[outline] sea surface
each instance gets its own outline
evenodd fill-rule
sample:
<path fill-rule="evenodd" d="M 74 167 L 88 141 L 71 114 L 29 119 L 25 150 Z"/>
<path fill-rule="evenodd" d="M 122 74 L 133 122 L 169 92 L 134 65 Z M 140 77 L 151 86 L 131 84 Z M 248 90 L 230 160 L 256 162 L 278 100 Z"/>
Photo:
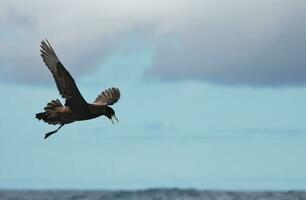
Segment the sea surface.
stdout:
<path fill-rule="evenodd" d="M 247 192 L 219 191 L 211 191 L 187 189 L 182 190 L 180 189 L 147 189 L 149 190 L 129 191 L 79 191 L 73 190 L 69 191 L 61 190 L 41 190 L 37 191 L 33 190 L 20 190 L 16 191 L 12 190 L 4 190 L 0 191 L 0 200 L 306 200 L 306 191 L 298 191 L 276 192 Z"/>

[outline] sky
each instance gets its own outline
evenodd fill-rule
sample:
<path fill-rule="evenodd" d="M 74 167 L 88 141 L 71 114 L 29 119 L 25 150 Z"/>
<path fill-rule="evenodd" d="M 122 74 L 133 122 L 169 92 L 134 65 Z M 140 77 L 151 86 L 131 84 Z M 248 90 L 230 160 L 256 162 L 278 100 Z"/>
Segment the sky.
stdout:
<path fill-rule="evenodd" d="M 80 1 L 33 1 L 4 0 L 0 2 L 0 117 L 0 188 L 63 189 L 132 189 L 164 187 L 245 190 L 300 190 L 306 188 L 306 127 L 305 123 L 306 111 L 306 2 L 297 0 L 244 1 L 180 0 Z M 33 117 L 52 99 L 61 99 L 52 76 L 40 57 L 39 46 L 42 39 L 48 39 L 62 62 L 74 78 L 85 99 L 91 103 L 106 87 L 119 87 L 122 97 L 113 107 L 120 122 L 114 126 L 106 117 L 74 123 L 66 126 L 47 140 L 43 140 L 44 134 L 57 128 L 39 121 Z"/>

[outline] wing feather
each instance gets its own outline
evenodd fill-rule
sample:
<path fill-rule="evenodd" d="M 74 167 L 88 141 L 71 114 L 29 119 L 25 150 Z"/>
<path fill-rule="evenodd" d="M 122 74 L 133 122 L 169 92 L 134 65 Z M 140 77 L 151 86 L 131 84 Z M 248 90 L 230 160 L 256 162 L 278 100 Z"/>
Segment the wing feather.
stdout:
<path fill-rule="evenodd" d="M 120 90 L 117 88 L 112 87 L 112 88 L 107 89 L 100 94 L 96 99 L 94 102 L 95 104 L 104 105 L 112 105 L 116 103 L 120 98 Z"/>
<path fill-rule="evenodd" d="M 62 97 L 66 99 L 65 105 L 70 106 L 72 110 L 81 112 L 83 109 L 87 108 L 87 103 L 83 97 L 82 96 L 76 85 L 74 80 L 67 70 L 65 68 L 56 55 L 55 52 L 49 42 L 47 40 L 41 42 L 41 55 L 44 62 L 48 68 L 51 72 L 53 76 L 60 94 Z"/>

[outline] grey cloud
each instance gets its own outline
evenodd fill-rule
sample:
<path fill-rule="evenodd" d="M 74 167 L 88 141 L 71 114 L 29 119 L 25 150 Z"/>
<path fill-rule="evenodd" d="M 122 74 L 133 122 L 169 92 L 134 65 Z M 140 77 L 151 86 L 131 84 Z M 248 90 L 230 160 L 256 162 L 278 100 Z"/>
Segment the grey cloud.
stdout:
<path fill-rule="evenodd" d="M 178 1 L 171 0 L 159 1 L 152 1 L 132 0 L 127 3 L 120 1 L 100 1 L 96 0 L 84 3 L 70 0 L 64 1 L 40 2 L 30 0 L 25 3 L 15 0 L 0 2 L 0 24 L 2 28 L 0 40 L 0 79 L 9 81 L 33 83 L 39 82 L 44 83 L 48 80 L 50 75 L 43 66 L 39 53 L 39 43 L 41 39 L 48 38 L 54 46 L 61 60 L 70 70 L 75 75 L 81 75 L 92 72 L 106 59 L 119 53 L 126 53 L 135 50 L 128 45 L 132 36 L 139 35 L 136 39 L 141 45 L 153 44 L 154 49 L 151 66 L 144 75 L 166 81 L 196 80 L 225 85 L 276 86 L 300 86 L 306 84 L 306 12 L 306 5 L 305 1 L 293 0 L 248 1 L 238 0 L 229 2 L 225 0 L 217 1 L 184 0 Z M 138 44 L 137 49 L 141 51 L 142 46 Z"/>
<path fill-rule="evenodd" d="M 233 85 L 266 86 L 297 86 L 306 84 L 306 26 L 304 21 L 306 21 L 305 4 L 294 1 L 287 5 L 282 1 L 276 2 L 272 5 L 259 1 L 258 5 L 267 6 L 270 12 L 262 13 L 260 9 L 253 17 L 255 10 L 252 8 L 245 8 L 250 14 L 246 13 L 242 16 L 229 9 L 225 9 L 221 19 L 213 19 L 211 24 L 205 24 L 205 22 L 198 24 L 191 24 L 184 29 L 169 36 L 169 41 L 164 41 L 159 44 L 153 59 L 152 67 L 147 71 L 147 75 L 155 77 L 165 81 L 190 80 L 197 80 L 204 81 L 216 84 Z"/>
<path fill-rule="evenodd" d="M 128 40 L 134 30 L 133 25 L 139 19 L 134 17 L 130 10 L 122 8 L 122 10 L 117 6 L 112 7 L 110 1 L 94 1 L 90 4 L 83 5 L 83 2 L 67 1 L 39 2 L 30 0 L 26 3 L 12 0 L 7 2 L 5 1 L 0 3 L 0 26 L 2 27 L 0 41 L 0 80 L 10 81 L 24 83 L 36 83 L 45 84 L 50 82 L 50 75 L 47 69 L 44 65 L 40 57 L 39 45 L 41 40 L 47 38 L 51 43 L 55 49 L 60 59 L 73 75 L 81 76 L 87 73 L 92 73 L 100 64 L 104 60 L 110 56 L 114 56 L 129 50 Z M 69 6 L 73 4 L 73 9 Z M 120 10 L 124 13 L 119 14 Z M 105 10 L 108 6 L 109 10 Z"/>
<path fill-rule="evenodd" d="M 271 128 L 243 128 L 241 129 L 229 129 L 219 130 L 221 129 L 212 130 L 213 134 L 223 134 L 221 135 L 228 134 L 247 135 L 269 135 L 274 136 L 272 135 L 281 136 L 279 135 L 288 136 L 306 136 L 306 130 L 302 129 L 289 129 Z"/>
<path fill-rule="evenodd" d="M 151 122 L 153 123 L 149 123 L 144 126 L 144 129 L 147 131 L 157 132 L 158 131 L 174 131 L 175 129 L 175 127 L 170 125 L 165 124 L 161 122 Z"/>

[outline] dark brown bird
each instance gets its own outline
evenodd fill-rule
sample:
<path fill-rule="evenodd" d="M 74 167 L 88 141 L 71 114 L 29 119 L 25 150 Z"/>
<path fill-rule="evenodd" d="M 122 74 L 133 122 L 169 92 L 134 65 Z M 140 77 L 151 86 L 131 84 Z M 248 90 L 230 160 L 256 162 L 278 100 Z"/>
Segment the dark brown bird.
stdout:
<path fill-rule="evenodd" d="M 43 112 L 36 114 L 36 118 L 50 124 L 54 125 L 59 124 L 60 126 L 55 130 L 46 134 L 44 138 L 46 139 L 51 135 L 55 133 L 62 127 L 67 124 L 77 121 L 92 119 L 103 115 L 107 117 L 114 123 L 114 120 L 118 122 L 118 120 L 115 115 L 115 111 L 108 105 L 112 105 L 118 101 L 120 97 L 120 92 L 118 88 L 111 88 L 106 90 L 99 95 L 93 103 L 89 104 L 85 100 L 78 89 L 76 84 L 73 78 L 65 68 L 56 55 L 52 47 L 49 42 L 46 40 L 41 42 L 41 55 L 44 62 L 48 68 L 51 72 L 55 80 L 58 89 L 60 94 L 65 100 L 65 105 L 62 105 L 58 99 L 52 101 L 48 103 Z"/>

